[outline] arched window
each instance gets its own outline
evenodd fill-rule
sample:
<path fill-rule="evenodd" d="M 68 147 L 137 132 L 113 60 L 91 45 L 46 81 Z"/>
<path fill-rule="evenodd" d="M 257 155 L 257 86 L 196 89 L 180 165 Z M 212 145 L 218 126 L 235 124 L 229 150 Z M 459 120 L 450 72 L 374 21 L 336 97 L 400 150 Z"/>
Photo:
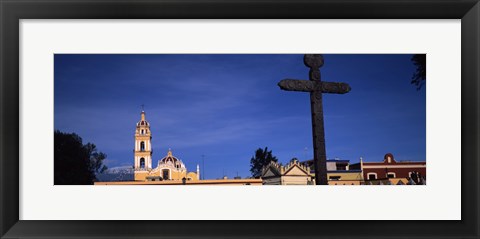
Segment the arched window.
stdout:
<path fill-rule="evenodd" d="M 141 132 L 142 136 L 144 134 L 144 130 L 142 128 Z"/>
<path fill-rule="evenodd" d="M 145 160 L 146 159 L 142 158 L 140 160 L 140 168 L 145 168 Z"/>
<path fill-rule="evenodd" d="M 143 140 L 140 144 L 140 149 L 141 151 L 145 151 L 145 143 Z"/>

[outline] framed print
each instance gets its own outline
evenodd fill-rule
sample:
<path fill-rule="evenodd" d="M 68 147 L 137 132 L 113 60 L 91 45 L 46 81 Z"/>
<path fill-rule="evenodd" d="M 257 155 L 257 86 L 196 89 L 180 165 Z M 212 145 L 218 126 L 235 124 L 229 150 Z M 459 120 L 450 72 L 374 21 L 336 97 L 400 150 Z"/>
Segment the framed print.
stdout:
<path fill-rule="evenodd" d="M 106 237 L 134 238 L 227 237 L 381 238 L 388 237 L 423 238 L 478 238 L 478 110 L 479 6 L 477 1 L 309 1 L 305 2 L 283 1 L 98 1 L 76 0 L 54 1 L 3 1 L 1 5 L 1 118 L 0 133 L 1 198 L 0 231 L 2 238 L 57 237 L 101 238 Z M 365 137 L 357 142 L 378 138 L 372 142 L 379 148 L 382 131 L 391 148 L 414 145 L 425 158 L 423 162 L 400 162 L 411 158 L 388 151 L 376 162 L 322 159 L 322 142 L 337 137 L 339 142 L 350 142 L 348 137 Z M 53 142 L 73 139 L 96 162 L 109 159 L 110 171 L 100 163 L 88 165 L 99 177 L 76 182 L 69 179 L 80 171 L 73 161 L 61 165 L 52 159 L 61 153 Z M 218 161 L 213 164 L 209 155 L 220 153 L 234 165 L 235 151 L 262 136 L 268 141 L 282 139 L 285 144 L 274 143 L 274 154 L 289 160 L 270 163 L 255 172 L 256 158 L 273 153 L 271 148 L 247 149 L 252 175 L 246 176 L 247 169 Z M 323 119 L 313 113 L 313 154 L 299 146 L 298 155 L 279 151 L 298 139 L 292 118 L 310 120 L 310 116 L 292 110 L 302 107 L 309 112 L 325 114 L 326 139 L 319 138 L 324 132 L 318 128 Z M 335 114 L 346 108 L 354 113 L 344 116 L 354 125 L 381 119 L 381 123 L 358 134 L 348 125 L 332 134 L 330 122 L 343 120 Z M 414 66 L 411 61 L 415 56 L 423 58 L 428 69 L 428 84 L 411 85 Z M 336 93 L 335 99 L 326 97 L 325 110 L 314 105 L 322 104 L 322 98 L 308 98 L 307 92 L 321 92 L 325 95 Z M 408 100 L 398 86 L 389 91 L 395 80 L 404 78 L 409 91 Z M 267 131 L 246 115 L 262 107 L 254 114 L 272 129 Z M 103 149 L 125 143 L 126 151 L 102 153 Z M 311 170 L 320 160 L 328 162 L 325 171 Z M 100 172 L 116 172 L 124 178 L 111 180 Z M 331 73 L 331 68 L 348 73 L 340 78 Z M 390 100 L 403 107 L 389 108 L 384 103 Z M 350 143 L 356 152 L 364 150 L 364 145 Z M 332 148 L 330 152 L 348 152 L 348 148 Z M 80 125 L 80 137 L 58 131 L 76 132 Z M 208 148 L 208 140 L 222 143 Z M 390 133 L 388 125 L 394 125 L 398 131 Z M 172 143 L 158 146 L 157 139 Z M 364 99 L 370 107 L 357 106 Z M 387 79 L 370 82 L 368 77 Z M 194 156 L 182 157 L 188 149 Z M 267 88 L 263 85 L 266 78 L 271 78 Z M 404 64 L 407 71 L 395 71 Z M 176 132 L 185 133 L 176 138 L 171 135 Z M 232 135 L 245 140 L 231 141 Z M 266 184 L 281 184 L 287 186 L 262 186 Z M 334 185 L 339 181 L 347 186 Z M 324 179 L 310 175 L 324 175 Z"/>

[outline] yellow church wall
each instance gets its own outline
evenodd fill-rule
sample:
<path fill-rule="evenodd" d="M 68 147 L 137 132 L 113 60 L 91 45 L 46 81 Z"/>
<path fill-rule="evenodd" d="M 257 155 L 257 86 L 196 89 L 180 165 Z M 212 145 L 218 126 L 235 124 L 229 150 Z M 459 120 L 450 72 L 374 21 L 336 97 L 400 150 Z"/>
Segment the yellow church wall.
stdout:
<path fill-rule="evenodd" d="M 262 186 L 262 179 L 219 179 L 217 180 L 204 180 L 190 181 L 186 181 L 186 185 L 200 185 L 198 186 L 207 185 L 220 185 L 218 186 L 227 185 L 239 185 L 237 186 L 246 185 L 255 185 Z M 183 185 L 182 181 L 167 180 L 165 181 L 133 181 L 111 182 L 94 182 L 94 185 Z"/>
<path fill-rule="evenodd" d="M 136 171 L 134 175 L 134 180 L 137 181 L 145 181 L 147 176 L 148 176 L 148 172 L 146 171 Z"/>
<path fill-rule="evenodd" d="M 197 181 L 198 179 L 198 178 L 197 174 L 193 172 L 189 172 L 187 175 L 187 178 L 190 178 L 191 181 Z"/>
<path fill-rule="evenodd" d="M 187 178 L 192 178 L 189 180 L 193 181 L 197 181 L 198 179 L 197 174 L 194 172 L 190 172 L 187 174 L 184 172 L 179 172 L 171 171 L 171 176 L 170 180 L 174 180 L 181 181 L 184 177 Z M 148 176 L 149 177 L 157 177 L 161 176 L 161 170 L 159 171 L 155 171 L 151 172 L 145 171 L 136 171 L 135 174 L 135 181 L 146 181 Z"/>
<path fill-rule="evenodd" d="M 172 171 L 171 174 L 171 179 L 174 180 L 180 180 L 187 175 L 184 174 L 186 173 L 184 172 L 176 172 Z"/>

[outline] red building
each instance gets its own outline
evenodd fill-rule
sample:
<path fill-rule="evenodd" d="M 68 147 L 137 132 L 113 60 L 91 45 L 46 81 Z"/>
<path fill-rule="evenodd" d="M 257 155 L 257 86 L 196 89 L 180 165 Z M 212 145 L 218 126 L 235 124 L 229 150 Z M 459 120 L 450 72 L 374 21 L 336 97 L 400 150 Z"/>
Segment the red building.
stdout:
<path fill-rule="evenodd" d="M 363 162 L 362 160 L 358 163 L 350 165 L 350 169 L 359 169 L 363 171 L 364 180 L 373 180 L 391 178 L 406 178 L 411 179 L 413 174 L 413 178 L 422 178 L 426 180 L 426 162 L 424 161 L 412 162 L 414 161 L 403 161 L 397 162 L 391 153 L 387 153 L 384 157 L 383 162 Z"/>

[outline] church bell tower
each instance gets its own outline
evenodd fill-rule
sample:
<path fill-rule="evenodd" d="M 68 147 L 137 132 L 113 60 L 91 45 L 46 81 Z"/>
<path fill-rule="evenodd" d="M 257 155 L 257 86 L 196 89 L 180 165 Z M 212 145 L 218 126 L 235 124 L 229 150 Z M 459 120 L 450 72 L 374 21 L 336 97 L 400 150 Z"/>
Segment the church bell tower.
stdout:
<path fill-rule="evenodd" d="M 134 160 L 134 166 L 136 171 L 146 171 L 152 169 L 152 160 L 151 139 L 151 135 L 150 126 L 145 117 L 145 113 L 142 109 L 141 115 L 141 119 L 136 125 L 135 137 Z"/>

